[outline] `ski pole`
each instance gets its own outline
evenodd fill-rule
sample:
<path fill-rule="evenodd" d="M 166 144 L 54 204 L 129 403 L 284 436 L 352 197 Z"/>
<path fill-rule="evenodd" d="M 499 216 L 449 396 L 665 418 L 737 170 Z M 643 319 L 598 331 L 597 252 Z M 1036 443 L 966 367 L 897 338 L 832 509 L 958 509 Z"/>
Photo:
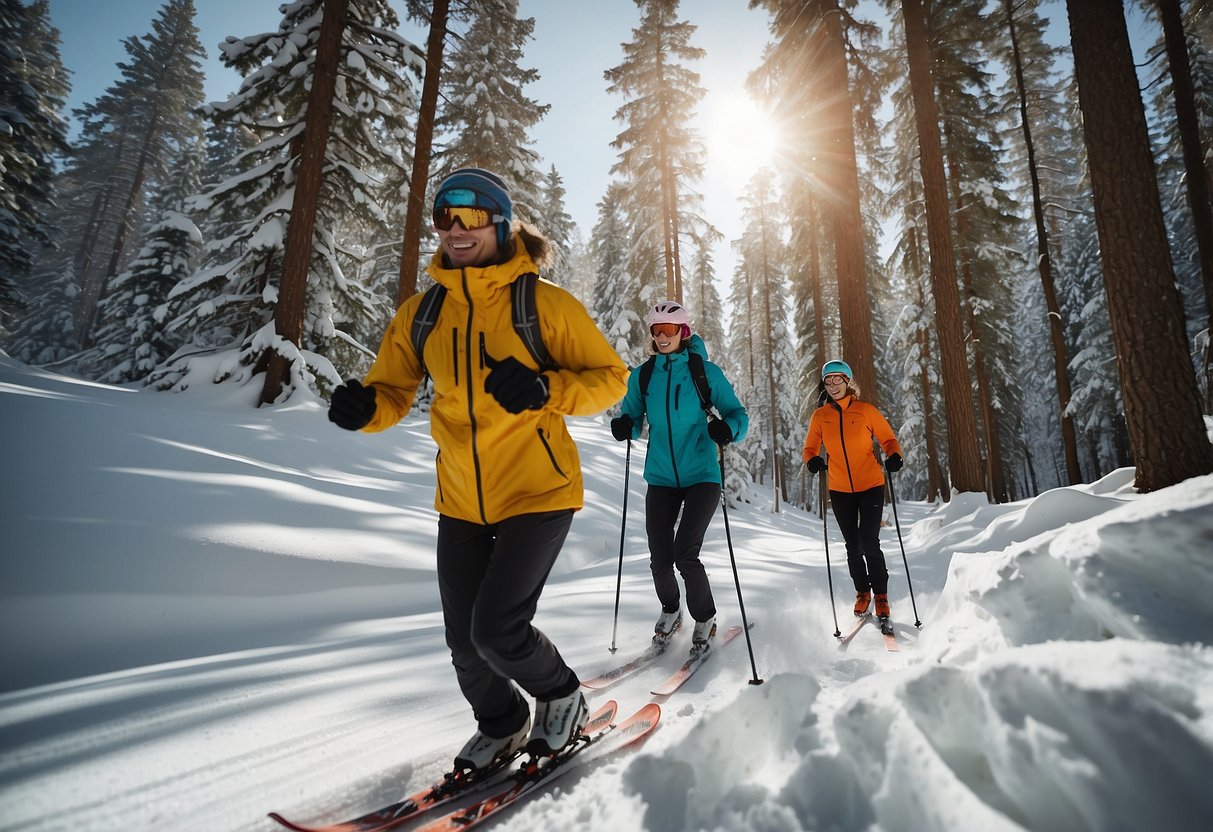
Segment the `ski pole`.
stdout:
<path fill-rule="evenodd" d="M 826 495 L 827 487 L 824 470 L 820 473 L 819 487 L 820 504 L 823 523 L 823 537 L 827 568 L 827 576 L 829 588 L 830 605 L 835 626 L 834 637 L 841 637 L 841 632 L 838 623 L 833 593 L 832 578 L 829 556 L 828 533 L 826 511 Z"/>
<path fill-rule="evenodd" d="M 721 476 L 721 503 L 726 533 L 726 538 L 739 604 L 752 670 L 752 677 L 748 682 L 752 685 L 760 685 L 765 681 L 758 677 L 749 631 L 735 557 L 731 540 L 731 535 L 727 511 L 727 501 L 725 491 L 724 445 L 719 447 L 719 461 Z"/>
<path fill-rule="evenodd" d="M 630 461 L 632 442 L 630 436 L 627 440 L 627 450 L 625 460 L 625 471 L 619 557 L 617 577 L 617 583 L 611 645 L 608 651 L 613 654 L 617 651 L 616 642 L 617 627 L 619 615 L 620 595 L 624 553 L 627 505 L 629 489 Z"/>
<path fill-rule="evenodd" d="M 891 472 L 887 478 L 890 491 L 890 495 L 895 521 L 895 525 L 904 565 L 906 570 L 907 583 L 909 588 L 911 602 L 915 617 L 915 626 L 920 628 L 922 624 L 917 612 L 909 569 L 899 524 L 897 513 L 895 491 L 893 484 L 893 475 Z"/>

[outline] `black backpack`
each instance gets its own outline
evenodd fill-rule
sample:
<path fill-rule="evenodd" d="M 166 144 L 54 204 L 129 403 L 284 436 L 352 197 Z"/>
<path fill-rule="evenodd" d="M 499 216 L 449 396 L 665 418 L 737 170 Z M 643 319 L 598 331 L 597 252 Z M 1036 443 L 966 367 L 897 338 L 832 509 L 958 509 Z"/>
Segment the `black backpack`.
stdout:
<path fill-rule="evenodd" d="M 712 409 L 711 390 L 707 378 L 703 356 L 691 350 L 688 354 L 688 365 L 696 392 L 706 416 L 710 419 L 714 416 Z M 655 367 L 657 355 L 651 355 L 640 367 L 639 387 L 642 401 L 644 401 L 647 394 L 647 389 Z"/>
<path fill-rule="evenodd" d="M 542 338 L 535 299 L 536 287 L 539 277 L 536 273 L 526 273 L 516 278 L 511 287 L 512 320 L 514 328 L 542 372 L 560 368 L 547 349 Z M 435 284 L 426 291 L 414 317 L 410 333 L 410 339 L 425 373 L 424 346 L 437 321 L 447 290 L 440 284 Z"/>

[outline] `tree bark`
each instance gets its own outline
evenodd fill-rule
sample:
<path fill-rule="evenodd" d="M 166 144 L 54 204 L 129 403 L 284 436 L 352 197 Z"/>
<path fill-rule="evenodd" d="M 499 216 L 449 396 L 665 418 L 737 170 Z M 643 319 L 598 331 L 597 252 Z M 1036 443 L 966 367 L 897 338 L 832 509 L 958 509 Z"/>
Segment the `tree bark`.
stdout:
<path fill-rule="evenodd" d="M 851 366 L 856 381 L 868 400 L 879 403 L 881 397 L 876 378 L 863 240 L 863 219 L 861 211 L 849 77 L 840 13 L 836 0 L 824 0 L 817 37 L 823 61 L 823 88 L 826 99 L 823 109 L 822 129 L 826 136 L 825 158 L 819 168 L 824 186 L 823 196 L 835 243 L 838 289 L 839 317 L 844 360 Z"/>
<path fill-rule="evenodd" d="M 927 464 L 927 501 L 934 501 L 935 497 L 942 495 L 945 502 L 951 496 L 939 457 L 935 436 L 935 422 L 929 373 L 931 362 L 930 338 L 925 328 L 917 327 L 916 342 L 919 348 L 919 385 L 922 402 L 924 430 L 924 440 Z M 913 227 L 909 234 L 909 257 L 913 283 L 917 295 L 915 301 L 920 310 L 925 310 L 925 298 L 921 292 L 922 258 L 918 229 Z"/>
<path fill-rule="evenodd" d="M 1153 491 L 1213 471 L 1213 448 L 1207 438 L 1196 385 L 1187 348 L 1183 310 L 1171 263 L 1142 100 L 1139 93 L 1121 0 L 1067 0 L 1073 53 L 1112 333 L 1117 355 L 1130 448 L 1137 467 L 1136 486 L 1141 491 Z"/>
<path fill-rule="evenodd" d="M 430 171 L 430 161 L 444 45 L 449 13 L 449 0 L 434 0 L 430 18 L 430 28 L 427 41 L 426 66 L 416 132 L 402 247 L 397 302 L 397 307 L 416 292 L 417 274 L 419 269 L 421 229 L 427 215 L 426 188 Z"/>
<path fill-rule="evenodd" d="M 762 260 L 765 312 L 767 325 L 763 328 L 766 332 L 765 343 L 767 355 L 767 374 L 770 415 L 769 433 L 771 445 L 771 462 L 773 493 L 773 513 L 780 513 L 780 497 L 782 485 L 779 463 L 780 457 L 778 443 L 778 413 L 774 367 L 774 355 L 771 296 L 769 252 L 766 222 L 763 207 L 764 202 L 759 203 L 759 220 L 762 230 Z M 765 202 L 766 194 L 765 190 L 761 196 Z"/>
<path fill-rule="evenodd" d="M 953 486 L 960 492 L 984 492 L 977 439 L 976 423 L 969 396 L 970 388 L 961 322 L 962 318 L 951 234 L 947 189 L 939 129 L 939 119 L 930 69 L 930 57 L 923 11 L 920 0 L 901 0 L 908 52 L 910 81 L 913 94 L 926 208 L 931 280 L 943 374 L 943 389 L 948 441 L 948 460 Z"/>
<path fill-rule="evenodd" d="M 1068 371 L 1068 356 L 1064 336 L 1064 326 L 1055 287 L 1050 250 L 1050 237 L 1046 224 L 1034 144 L 1027 104 L 1027 96 L 1014 17 L 1014 5 L 1012 0 L 1004 0 L 1013 56 L 1014 72 L 1023 135 L 1026 149 L 1033 204 L 1033 213 L 1037 237 L 1037 260 L 1047 311 L 1054 363 L 1055 380 L 1068 484 L 1075 485 L 1082 481 L 1078 457 L 1076 434 L 1073 417 L 1067 412 L 1072 395 Z"/>
<path fill-rule="evenodd" d="M 977 296 L 973 283 L 969 244 L 970 226 L 967 203 L 960 187 L 961 174 L 959 160 L 951 149 L 946 155 L 950 177 L 949 182 L 955 207 L 955 226 L 959 244 L 961 264 L 960 276 L 963 293 L 962 302 L 969 334 L 968 342 L 972 348 L 973 373 L 977 382 L 977 398 L 985 447 L 984 464 L 988 497 L 995 502 L 1007 503 L 1004 469 L 1001 452 L 1000 430 L 992 402 L 991 386 L 985 360 L 985 348 L 977 327 L 977 319 L 974 312 Z M 945 127 L 945 135 L 951 144 L 951 127 Z"/>
<path fill-rule="evenodd" d="M 1195 101 L 1195 95 L 1179 0 L 1157 0 L 1164 31 L 1164 36 L 1173 88 L 1173 95 L 1182 147 L 1188 201 L 1192 214 L 1206 305 L 1207 327 L 1213 330 L 1213 206 L 1210 202 L 1209 184 L 1203 162 L 1204 156 Z M 1202 372 L 1206 389 L 1204 410 L 1213 414 L 1213 368 L 1207 350 L 1202 357 Z"/>
<path fill-rule="evenodd" d="M 341 42 L 346 23 L 348 0 L 325 0 L 301 150 L 284 253 L 282 276 L 274 309 L 275 333 L 298 347 L 301 342 L 314 228 L 339 63 Z M 291 361 L 278 350 L 270 350 L 260 404 L 273 403 L 281 393 L 290 371 Z"/>

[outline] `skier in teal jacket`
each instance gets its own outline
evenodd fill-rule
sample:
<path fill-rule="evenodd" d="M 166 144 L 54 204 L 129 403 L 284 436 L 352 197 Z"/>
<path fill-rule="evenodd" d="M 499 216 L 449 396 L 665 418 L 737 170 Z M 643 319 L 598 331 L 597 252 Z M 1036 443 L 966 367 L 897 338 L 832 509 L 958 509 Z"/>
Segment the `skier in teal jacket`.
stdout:
<path fill-rule="evenodd" d="M 676 567 L 686 587 L 688 611 L 696 623 L 692 638 L 693 649 L 706 650 L 716 631 L 714 600 L 704 567 L 699 558 L 705 532 L 719 502 L 722 484 L 718 448 L 743 439 L 748 429 L 748 415 L 721 369 L 709 361 L 703 340 L 691 332 L 689 314 L 681 304 L 667 300 L 656 305 L 647 315 L 653 353 L 651 370 L 645 373 L 644 364 L 632 371 L 619 416 L 611 422 L 613 436 L 620 441 L 639 438 L 646 417 L 649 424 L 649 440 L 643 476 L 649 487 L 646 496 L 646 523 L 652 575 L 662 611 L 655 627 L 654 642 L 664 645 L 682 623 L 680 592 L 674 573 Z M 707 416 L 693 377 L 693 361 L 702 366 L 708 389 L 704 394 L 719 416 Z"/>

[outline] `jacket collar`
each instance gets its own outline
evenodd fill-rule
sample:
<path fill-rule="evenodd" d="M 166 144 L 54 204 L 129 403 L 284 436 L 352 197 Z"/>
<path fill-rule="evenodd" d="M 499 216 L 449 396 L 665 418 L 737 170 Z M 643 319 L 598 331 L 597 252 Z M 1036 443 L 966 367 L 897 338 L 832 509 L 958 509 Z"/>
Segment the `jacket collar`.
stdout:
<path fill-rule="evenodd" d="M 443 265 L 443 256 L 441 247 L 434 255 L 427 269 L 428 274 L 451 293 L 465 300 L 477 300 L 486 298 L 508 288 L 518 276 L 531 272 L 538 273 L 538 269 L 528 252 L 520 236 L 516 232 L 513 237 L 514 255 L 504 262 L 483 266 L 472 266 L 460 268 L 448 268 Z M 468 298 L 465 294 L 465 274 Z"/>

